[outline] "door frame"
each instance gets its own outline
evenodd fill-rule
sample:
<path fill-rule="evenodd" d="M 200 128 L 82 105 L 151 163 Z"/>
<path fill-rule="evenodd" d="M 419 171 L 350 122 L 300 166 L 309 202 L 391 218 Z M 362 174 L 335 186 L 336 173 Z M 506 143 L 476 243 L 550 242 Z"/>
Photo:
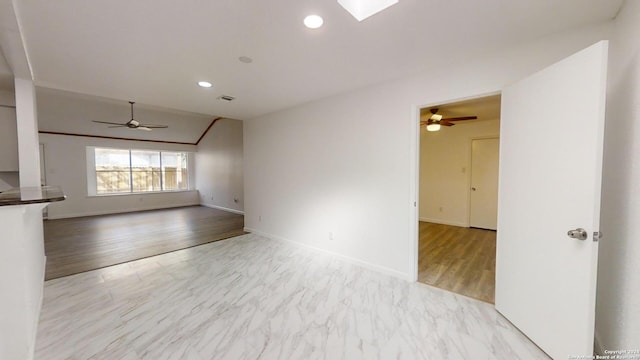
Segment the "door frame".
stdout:
<path fill-rule="evenodd" d="M 419 196 L 420 172 L 420 109 L 427 108 L 444 104 L 470 100 L 483 97 L 497 95 L 502 93 L 502 87 L 499 88 L 491 91 L 476 93 L 471 93 L 470 95 L 456 98 L 447 98 L 437 101 L 432 101 L 425 103 L 413 105 L 411 110 L 412 114 L 410 121 L 411 136 L 410 137 L 410 177 L 409 212 L 410 216 L 409 231 L 409 269 L 408 280 L 412 282 L 417 282 L 418 278 L 419 238 Z"/>
<path fill-rule="evenodd" d="M 476 136 L 469 138 L 468 145 L 469 158 L 468 167 L 469 171 L 467 173 L 467 223 L 466 221 L 468 227 L 471 227 L 471 197 L 472 175 L 473 149 L 472 144 L 474 140 L 496 139 L 500 142 L 500 134 L 498 131 L 498 134 L 494 136 L 495 135 L 480 136 Z M 500 155 L 498 152 L 498 164 L 500 161 Z M 499 183 L 498 188 L 499 190 Z"/>

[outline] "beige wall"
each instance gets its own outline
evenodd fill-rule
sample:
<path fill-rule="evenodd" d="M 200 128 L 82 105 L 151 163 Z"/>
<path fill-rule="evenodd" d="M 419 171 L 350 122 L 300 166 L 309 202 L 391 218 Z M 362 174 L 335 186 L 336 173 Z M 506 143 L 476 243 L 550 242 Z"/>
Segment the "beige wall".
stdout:
<path fill-rule="evenodd" d="M 472 138 L 499 136 L 499 119 L 491 120 L 460 123 L 451 127 L 443 127 L 439 132 L 428 132 L 422 125 L 420 133 L 420 164 L 419 213 L 420 221 L 425 221 L 465 227 L 468 226 L 471 148 L 470 144 Z"/>
<path fill-rule="evenodd" d="M 87 146 L 175 151 L 196 151 L 195 146 L 106 139 L 44 134 L 40 134 L 40 142 L 44 144 L 45 172 L 48 185 L 60 186 L 68 197 L 65 201 L 49 204 L 48 209 L 48 215 L 50 219 L 84 216 L 146 210 L 198 204 L 198 196 L 196 191 L 117 195 L 107 196 L 88 196 L 87 158 L 86 151 Z M 194 166 L 192 161 L 189 165 Z"/>
<path fill-rule="evenodd" d="M 240 213 L 244 212 L 243 169 L 243 122 L 238 120 L 222 119 L 217 121 L 200 143 L 196 155 L 196 187 L 199 192 L 201 205 L 225 209 Z"/>

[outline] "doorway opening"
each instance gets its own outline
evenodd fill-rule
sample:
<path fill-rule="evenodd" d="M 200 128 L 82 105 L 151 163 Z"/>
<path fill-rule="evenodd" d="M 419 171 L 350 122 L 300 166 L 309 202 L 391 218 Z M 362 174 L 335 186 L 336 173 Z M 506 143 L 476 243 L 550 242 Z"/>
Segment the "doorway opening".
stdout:
<path fill-rule="evenodd" d="M 450 103 L 430 106 L 420 110 L 420 125 L 418 183 L 419 202 L 418 212 L 418 281 L 433 286 L 494 304 L 495 288 L 498 170 L 501 96 L 499 94 Z"/>

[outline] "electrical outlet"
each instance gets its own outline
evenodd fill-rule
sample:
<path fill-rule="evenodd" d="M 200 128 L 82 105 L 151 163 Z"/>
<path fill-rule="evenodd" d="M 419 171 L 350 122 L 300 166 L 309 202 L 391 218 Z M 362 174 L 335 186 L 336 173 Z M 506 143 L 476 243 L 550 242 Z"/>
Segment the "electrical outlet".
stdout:
<path fill-rule="evenodd" d="M 443 206 L 439 207 L 439 212 L 441 212 L 442 214 L 443 210 L 443 207 L 441 207 Z"/>
<path fill-rule="evenodd" d="M 329 232 L 329 240 L 334 240 L 334 237 L 333 232 Z"/>

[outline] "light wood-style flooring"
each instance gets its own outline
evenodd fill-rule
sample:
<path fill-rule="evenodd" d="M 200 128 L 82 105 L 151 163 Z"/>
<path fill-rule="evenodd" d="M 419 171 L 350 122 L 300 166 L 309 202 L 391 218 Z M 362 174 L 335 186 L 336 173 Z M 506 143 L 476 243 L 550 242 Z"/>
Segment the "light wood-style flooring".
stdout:
<path fill-rule="evenodd" d="M 468 228 L 423 222 L 419 223 L 419 270 L 418 281 L 427 284 L 490 303 L 494 303 L 495 287 L 496 231 Z"/>
<path fill-rule="evenodd" d="M 244 229 L 244 216 L 206 207 L 193 206 L 187 207 L 110 215 L 52 220 L 44 221 L 45 252 L 47 259 L 45 278 L 48 280 L 126 262 L 245 234 Z"/>

